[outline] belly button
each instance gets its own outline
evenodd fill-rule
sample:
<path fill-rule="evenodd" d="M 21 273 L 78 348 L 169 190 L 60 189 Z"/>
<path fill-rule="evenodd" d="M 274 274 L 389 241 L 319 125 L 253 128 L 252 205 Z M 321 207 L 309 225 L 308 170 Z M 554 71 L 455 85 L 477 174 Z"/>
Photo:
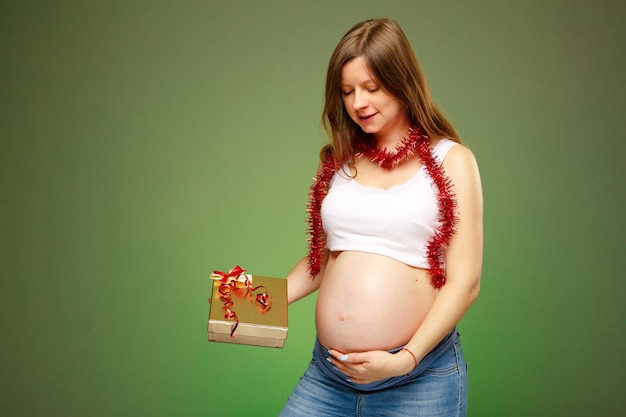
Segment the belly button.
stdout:
<path fill-rule="evenodd" d="M 343 322 L 347 320 L 347 315 L 343 314 L 339 314 L 340 315 L 338 317 L 339 321 Z"/>

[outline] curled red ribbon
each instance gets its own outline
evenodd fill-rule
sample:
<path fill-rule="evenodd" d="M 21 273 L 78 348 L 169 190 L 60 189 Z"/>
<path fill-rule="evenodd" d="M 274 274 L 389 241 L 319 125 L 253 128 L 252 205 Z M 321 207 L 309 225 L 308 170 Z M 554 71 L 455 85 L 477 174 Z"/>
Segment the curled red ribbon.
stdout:
<path fill-rule="evenodd" d="M 260 289 L 266 287 L 262 286 L 253 287 L 250 278 L 245 274 L 246 270 L 237 265 L 227 273 L 219 271 L 213 271 L 212 275 L 220 277 L 219 282 L 221 283 L 218 290 L 220 294 L 220 300 L 224 302 L 223 307 L 225 313 L 224 318 L 228 320 L 234 320 L 235 322 L 231 328 L 230 337 L 236 338 L 236 330 L 239 324 L 239 320 L 235 311 L 231 308 L 234 304 L 232 298 L 232 294 L 238 292 L 237 283 L 237 279 L 243 275 L 245 278 L 244 285 L 246 290 L 246 294 L 251 302 L 253 299 L 253 293 Z M 270 310 L 273 300 L 266 290 L 262 293 L 256 294 L 256 302 L 261 305 L 259 312 L 263 314 Z"/>

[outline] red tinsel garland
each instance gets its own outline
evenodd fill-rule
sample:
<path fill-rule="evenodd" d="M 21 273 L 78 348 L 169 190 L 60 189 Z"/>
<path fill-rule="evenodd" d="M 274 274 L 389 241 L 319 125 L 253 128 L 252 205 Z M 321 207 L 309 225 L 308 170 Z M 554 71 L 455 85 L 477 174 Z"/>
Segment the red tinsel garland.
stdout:
<path fill-rule="evenodd" d="M 450 179 L 446 176 L 442 166 L 437 160 L 432 152 L 428 135 L 420 126 L 411 126 L 408 133 L 408 137 L 403 139 L 401 144 L 393 152 L 377 149 L 374 141 L 367 141 L 357 137 L 355 156 L 365 156 L 385 169 L 391 169 L 403 161 L 416 154 L 424 166 L 428 174 L 438 189 L 437 198 L 438 202 L 440 226 L 435 230 L 433 236 L 427 245 L 427 257 L 430 269 L 431 283 L 436 289 L 440 288 L 445 284 L 446 278 L 442 265 L 444 251 L 455 231 L 455 226 L 458 219 L 456 213 L 456 202 Z M 311 186 L 307 205 L 309 242 L 308 265 L 310 277 L 313 278 L 320 273 L 325 243 L 321 215 L 321 207 L 323 200 L 327 193 L 329 184 L 336 170 L 336 164 L 331 156 L 327 161 L 324 161 Z"/>
<path fill-rule="evenodd" d="M 309 197 L 307 205 L 307 212 L 309 216 L 307 232 L 310 236 L 308 240 L 309 246 L 308 265 L 310 277 L 313 278 L 320 273 L 323 255 L 323 251 L 325 247 L 325 239 L 321 216 L 321 210 L 322 202 L 328 191 L 330 181 L 336 171 L 335 162 L 331 156 L 327 160 L 322 162 L 320 169 L 315 178 L 309 192 Z"/>

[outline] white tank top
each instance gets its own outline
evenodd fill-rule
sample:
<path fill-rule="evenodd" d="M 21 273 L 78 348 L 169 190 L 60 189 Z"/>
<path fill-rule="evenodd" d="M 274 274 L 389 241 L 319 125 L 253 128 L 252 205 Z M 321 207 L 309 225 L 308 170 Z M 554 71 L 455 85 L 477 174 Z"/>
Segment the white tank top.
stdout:
<path fill-rule="evenodd" d="M 437 196 L 438 190 L 427 173 L 423 165 L 414 176 L 402 184 L 385 189 L 363 186 L 350 177 L 347 164 L 333 176 L 329 186 L 329 191 L 323 201 L 321 211 L 322 221 L 326 237 L 326 247 L 331 251 L 359 251 L 387 256 L 411 266 L 428 269 L 427 245 L 435 230 L 440 226 Z M 457 143 L 448 139 L 442 139 L 437 143 L 433 153 L 436 159 L 441 163 L 449 151 Z"/>

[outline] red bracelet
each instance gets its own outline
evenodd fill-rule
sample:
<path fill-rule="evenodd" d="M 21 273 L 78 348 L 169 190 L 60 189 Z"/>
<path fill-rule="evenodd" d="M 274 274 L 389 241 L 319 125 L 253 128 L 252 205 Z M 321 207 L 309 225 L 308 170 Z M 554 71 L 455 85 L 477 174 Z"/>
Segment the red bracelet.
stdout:
<path fill-rule="evenodd" d="M 412 357 L 414 361 L 415 365 L 413 369 L 414 370 L 416 369 L 418 364 L 417 360 L 415 356 L 410 350 L 406 348 L 402 348 L 401 351 L 407 351 Z"/>

